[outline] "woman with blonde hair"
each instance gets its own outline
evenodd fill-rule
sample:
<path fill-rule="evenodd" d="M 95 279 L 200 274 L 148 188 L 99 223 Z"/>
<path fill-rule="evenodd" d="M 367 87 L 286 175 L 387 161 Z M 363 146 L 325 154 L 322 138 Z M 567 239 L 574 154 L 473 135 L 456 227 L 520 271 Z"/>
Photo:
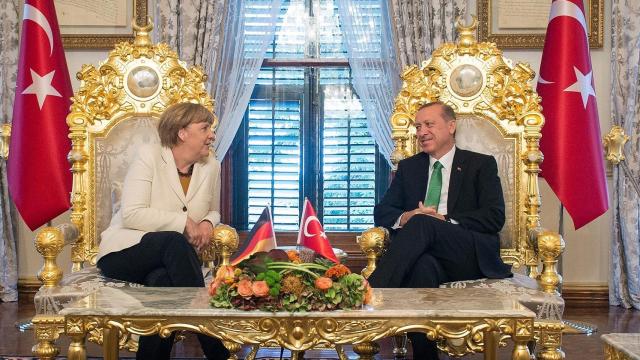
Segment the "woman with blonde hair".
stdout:
<path fill-rule="evenodd" d="M 215 137 L 213 130 L 214 115 L 202 105 L 190 103 L 179 103 L 170 107 L 161 115 L 158 127 L 160 144 L 141 147 L 129 168 L 123 184 L 121 207 L 113 216 L 110 225 L 101 235 L 97 266 L 108 277 L 155 287 L 204 287 L 204 281 L 197 253 L 208 245 L 213 228 L 220 220 L 220 164 L 212 154 L 211 145 Z M 174 338 L 173 334 L 165 340 L 156 335 L 140 337 L 137 359 L 169 359 Z M 227 359 L 230 354 L 219 340 L 198 333 L 198 338 L 208 359 Z"/>

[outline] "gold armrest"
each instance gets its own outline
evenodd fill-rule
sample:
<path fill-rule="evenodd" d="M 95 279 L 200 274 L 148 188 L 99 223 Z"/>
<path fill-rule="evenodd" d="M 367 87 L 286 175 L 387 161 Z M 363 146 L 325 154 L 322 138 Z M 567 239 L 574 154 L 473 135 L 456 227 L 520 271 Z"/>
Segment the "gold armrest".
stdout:
<path fill-rule="evenodd" d="M 220 265 L 229 265 L 231 255 L 237 250 L 239 242 L 239 237 L 237 231 L 231 226 L 224 224 L 219 224 L 214 227 L 212 238 L 212 243 L 214 244 L 215 250 L 222 259 Z"/>
<path fill-rule="evenodd" d="M 0 128 L 0 158 L 4 159 L 8 159 L 11 130 L 11 124 L 6 123 L 1 125 Z"/>
<path fill-rule="evenodd" d="M 216 246 L 213 240 L 214 236 L 213 230 L 210 238 L 211 240 L 208 246 L 204 248 L 204 249 L 199 255 L 204 267 L 211 269 L 215 267 L 216 258 L 218 254 Z"/>
<path fill-rule="evenodd" d="M 62 224 L 55 227 L 46 227 L 39 231 L 36 236 L 35 243 L 36 250 L 44 257 L 44 263 L 37 275 L 39 280 L 43 282 L 44 286 L 49 287 L 53 287 L 57 286 L 62 278 L 63 272 L 57 264 L 56 259 L 61 252 L 64 246 L 75 242 L 79 234 L 79 229 L 73 224 Z"/>
<path fill-rule="evenodd" d="M 367 257 L 367 266 L 363 269 L 362 274 L 365 278 L 369 277 L 376 267 L 376 259 L 382 255 L 389 240 L 389 233 L 387 229 L 383 227 L 376 227 L 365 230 L 361 235 L 357 237 L 357 241 L 361 249 Z"/>
<path fill-rule="evenodd" d="M 217 225 L 212 231 L 209 244 L 199 255 L 204 267 L 208 268 L 212 270 L 214 269 L 216 262 L 220 257 L 220 253 L 218 250 L 215 239 Z"/>
<path fill-rule="evenodd" d="M 559 295 L 558 287 L 562 282 L 562 277 L 557 271 L 557 265 L 558 259 L 562 254 L 565 247 L 565 243 L 561 235 L 556 232 L 544 229 L 536 229 L 532 231 L 533 245 L 542 263 L 542 272 L 538 275 L 536 279 L 544 292 Z"/>

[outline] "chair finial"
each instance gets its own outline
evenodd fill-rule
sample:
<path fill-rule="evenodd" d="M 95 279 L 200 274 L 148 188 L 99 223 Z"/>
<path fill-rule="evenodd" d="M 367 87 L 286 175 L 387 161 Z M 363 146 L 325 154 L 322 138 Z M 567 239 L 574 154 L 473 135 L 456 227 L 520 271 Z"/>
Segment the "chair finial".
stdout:
<path fill-rule="evenodd" d="M 153 45 L 151 40 L 150 33 L 153 28 L 153 23 L 151 17 L 147 16 L 147 20 L 146 24 L 142 25 L 137 25 L 135 18 L 132 21 L 132 28 L 134 32 L 135 36 L 134 43 L 135 46 L 148 47 Z"/>
<path fill-rule="evenodd" d="M 467 27 L 462 16 L 459 16 L 456 21 L 456 28 L 458 32 L 459 36 L 458 41 L 458 45 L 463 48 L 468 48 L 476 43 L 476 38 L 475 34 L 478 23 L 477 16 L 471 15 L 472 23 Z"/>

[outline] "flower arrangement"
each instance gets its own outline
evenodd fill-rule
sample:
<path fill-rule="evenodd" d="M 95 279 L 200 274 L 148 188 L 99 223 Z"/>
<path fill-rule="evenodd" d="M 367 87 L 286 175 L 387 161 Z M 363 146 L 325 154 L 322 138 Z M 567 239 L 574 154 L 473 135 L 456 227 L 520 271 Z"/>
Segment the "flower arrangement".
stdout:
<path fill-rule="evenodd" d="M 345 265 L 333 263 L 323 258 L 315 258 L 312 251 L 310 260 L 308 253 L 294 251 L 272 250 L 268 252 L 259 252 L 235 266 L 221 266 L 209 287 L 212 307 L 250 310 L 257 309 L 267 311 L 325 311 L 339 309 L 354 309 L 371 302 L 372 289 L 362 276 L 351 272 Z"/>

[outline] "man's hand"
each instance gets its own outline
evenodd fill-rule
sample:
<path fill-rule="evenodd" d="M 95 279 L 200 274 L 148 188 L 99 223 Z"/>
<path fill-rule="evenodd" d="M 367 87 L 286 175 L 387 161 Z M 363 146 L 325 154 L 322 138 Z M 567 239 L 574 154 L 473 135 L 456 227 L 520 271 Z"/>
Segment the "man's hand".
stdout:
<path fill-rule="evenodd" d="M 405 212 L 401 217 L 400 226 L 404 226 L 413 216 L 419 214 L 431 216 L 439 219 L 444 221 L 445 219 L 443 215 L 438 213 L 436 209 L 432 207 L 425 207 L 422 201 L 420 201 L 417 208 L 411 211 Z"/>

